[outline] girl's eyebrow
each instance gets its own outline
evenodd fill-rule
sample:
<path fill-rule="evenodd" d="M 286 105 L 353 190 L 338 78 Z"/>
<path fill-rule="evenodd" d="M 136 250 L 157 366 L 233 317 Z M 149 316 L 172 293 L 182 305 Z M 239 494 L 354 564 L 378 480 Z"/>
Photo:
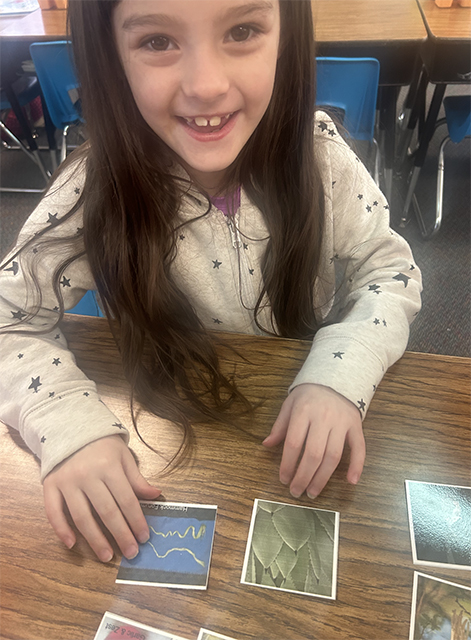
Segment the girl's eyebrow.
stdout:
<path fill-rule="evenodd" d="M 179 18 L 165 14 L 136 14 L 129 16 L 123 23 L 121 28 L 125 31 L 129 31 L 144 26 L 178 26 L 183 23 Z M 242 18 L 255 13 L 271 13 L 274 9 L 273 3 L 269 0 L 258 0 L 231 8 L 221 16 L 220 20 Z"/>

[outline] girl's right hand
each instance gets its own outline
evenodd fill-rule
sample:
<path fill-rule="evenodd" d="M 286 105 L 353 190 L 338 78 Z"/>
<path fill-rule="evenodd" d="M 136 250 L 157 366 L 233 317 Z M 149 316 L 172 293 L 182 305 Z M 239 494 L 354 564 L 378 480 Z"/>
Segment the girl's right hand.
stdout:
<path fill-rule="evenodd" d="M 77 528 L 85 538 L 101 561 L 108 562 L 114 557 L 112 548 L 93 515 L 92 507 L 115 539 L 124 556 L 129 559 L 135 557 L 139 550 L 138 543 L 145 543 L 149 538 L 149 529 L 137 497 L 150 500 L 158 497 L 161 491 L 148 483 L 140 473 L 131 451 L 120 436 L 114 435 L 99 439 L 85 446 L 53 469 L 46 477 L 43 483 L 46 514 L 58 537 L 68 548 L 72 548 L 77 540 L 73 530 L 68 523 L 64 510 L 65 504 Z"/>

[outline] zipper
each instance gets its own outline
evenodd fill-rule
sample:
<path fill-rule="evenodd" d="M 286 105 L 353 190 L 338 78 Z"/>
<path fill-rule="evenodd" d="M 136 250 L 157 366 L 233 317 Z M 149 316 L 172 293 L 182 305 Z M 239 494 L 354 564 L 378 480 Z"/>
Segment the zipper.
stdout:
<path fill-rule="evenodd" d="M 235 217 L 237 214 L 233 216 L 225 216 L 226 222 L 230 233 L 232 244 L 235 249 L 239 249 L 243 245 L 240 238 L 240 234 L 237 225 L 235 221 Z"/>
<path fill-rule="evenodd" d="M 249 279 L 257 278 L 249 273 L 250 264 L 247 258 L 246 254 L 238 227 L 238 212 L 233 216 L 225 216 L 226 221 L 229 231 L 233 248 L 237 251 L 238 257 L 238 265 L 240 289 L 240 293 L 243 304 L 249 309 L 253 309 L 256 299 L 256 295 L 254 282 Z M 252 318 L 252 329 L 256 335 L 261 335 L 262 333 Z M 251 317 L 253 315 L 249 310 Z"/>

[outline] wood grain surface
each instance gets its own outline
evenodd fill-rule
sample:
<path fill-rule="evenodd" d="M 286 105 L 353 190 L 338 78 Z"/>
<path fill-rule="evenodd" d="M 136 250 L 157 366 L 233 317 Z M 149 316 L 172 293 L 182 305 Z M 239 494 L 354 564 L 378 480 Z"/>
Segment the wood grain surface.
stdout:
<path fill-rule="evenodd" d="M 316 39 L 320 42 L 360 42 L 419 41 L 426 39 L 426 31 L 415 0 L 343 0 L 312 0 L 313 17 Z M 1 37 L 21 39 L 40 39 L 62 38 L 66 36 L 66 10 L 51 10 L 45 11 L 37 10 L 25 16 L 10 22 L 7 28 L 1 30 Z"/>
<path fill-rule="evenodd" d="M 451 40 L 455 41 L 464 40 L 471 40 L 471 8 L 467 7 L 462 7 L 455 2 L 451 8 L 441 8 L 437 6 L 433 0 L 417 0 L 423 15 L 424 20 L 431 37 L 442 40 Z"/>
<path fill-rule="evenodd" d="M 16 40 L 24 39 L 33 41 L 59 39 L 65 39 L 67 32 L 67 11 L 63 10 L 51 10 L 43 11 L 37 8 L 37 10 L 24 16 L 8 19 L 8 25 L 4 28 L 0 28 L 1 37 Z"/>
<path fill-rule="evenodd" d="M 426 39 L 426 31 L 417 4 L 415 0 L 311 0 L 314 26 L 316 40 L 320 43 L 329 42 L 354 42 L 358 43 L 381 42 L 386 45 L 392 42 L 421 41 Z"/>
<path fill-rule="evenodd" d="M 15 431 L 2 426 L 0 454 L 1 470 L 0 487 L 1 637 L 5 640 L 92 640 L 105 609 L 191 640 L 195 640 L 201 626 L 241 640 L 396 640 L 408 638 L 413 572 L 404 487 L 404 479 L 470 485 L 470 359 L 408 353 L 388 372 L 378 390 L 364 424 L 368 459 L 358 487 L 349 486 L 345 480 L 348 456 L 343 459 L 324 492 L 314 501 L 293 499 L 277 478 L 281 451 L 269 452 L 259 444 L 270 428 L 289 385 L 307 353 L 310 344 L 291 340 L 223 334 L 220 350 L 226 372 L 235 373 L 238 384 L 251 400 L 260 403 L 251 422 L 239 421 L 244 430 L 207 424 L 196 426 L 197 445 L 193 463 L 165 478 L 158 473 L 179 441 L 175 429 L 157 418 L 143 416 L 139 427 L 148 442 L 162 451 L 162 458 L 147 449 L 133 433 L 131 442 L 145 477 L 162 488 L 166 500 L 219 505 L 215 539 L 207 592 L 115 584 L 120 555 L 106 566 L 97 561 L 82 539 L 71 552 L 58 542 L 44 515 L 38 465 Z M 253 502 L 255 497 L 340 511 L 340 533 L 337 601 L 333 601 L 239 584 Z M 97 382 L 104 400 L 132 432 L 127 401 L 127 386 L 122 377 L 118 355 L 104 320 L 69 316 L 63 329 L 82 369 Z M 423 572 L 464 584 L 470 579 L 464 571 L 415 567 Z M 225 344 L 235 348 L 245 359 L 234 354 Z"/>

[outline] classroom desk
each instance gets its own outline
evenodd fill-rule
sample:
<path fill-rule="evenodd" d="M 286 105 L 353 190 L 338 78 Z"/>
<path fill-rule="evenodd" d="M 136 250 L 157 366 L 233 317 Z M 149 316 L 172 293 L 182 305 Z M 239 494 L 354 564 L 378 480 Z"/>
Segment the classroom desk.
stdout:
<path fill-rule="evenodd" d="M 63 10 L 50 10 L 44 11 L 38 9 L 30 13 L 20 16 L 0 18 L 0 34 L 2 38 L 13 40 L 38 41 L 42 40 L 61 39 L 65 38 L 67 31 L 67 11 Z M 2 26 L 3 21 L 6 21 L 6 27 Z"/>
<path fill-rule="evenodd" d="M 415 0 L 396 0 L 392 3 L 387 0 L 312 0 L 313 20 L 319 55 L 353 55 L 377 57 L 381 64 L 380 84 L 391 85 L 409 84 L 412 72 L 411 63 L 418 51 L 418 47 L 426 38 L 425 28 Z M 2 20 L 8 20 L 0 18 L 0 38 L 7 40 L 37 41 L 65 38 L 67 32 L 66 11 L 60 10 L 37 11 L 13 19 L 9 18 L 6 26 L 2 26 Z"/>
<path fill-rule="evenodd" d="M 378 106 L 380 110 L 380 129 L 384 136 L 383 145 L 383 158 L 384 192 L 390 203 L 392 199 L 392 186 L 396 139 L 396 115 L 399 87 L 409 85 L 413 80 L 419 57 L 419 48 L 425 41 L 427 35 L 421 15 L 415 0 L 312 0 L 313 19 L 318 55 L 338 57 L 372 57 L 378 59 L 380 63 Z"/>
<path fill-rule="evenodd" d="M 415 0 L 396 0 L 392 3 L 388 0 L 312 0 L 313 23 L 319 55 L 355 57 L 376 57 L 380 62 L 380 85 L 408 85 L 412 78 L 414 64 L 420 45 L 425 41 L 427 36 L 423 21 Z"/>
<path fill-rule="evenodd" d="M 421 47 L 421 57 L 426 67 L 431 83 L 469 83 L 471 79 L 471 8 L 459 6 L 455 4 L 450 8 L 443 9 L 436 6 L 434 0 L 417 0 L 427 31 L 428 39 Z"/>
<path fill-rule="evenodd" d="M 316 40 L 322 48 L 331 45 L 336 47 L 344 44 L 349 47 L 361 46 L 362 42 L 370 48 L 375 43 L 380 47 L 421 42 L 427 37 L 415 0 L 396 0 L 392 3 L 387 0 L 312 0 L 312 6 Z M 66 25 L 66 11 L 59 10 L 36 11 L 22 16 L 0 18 L 0 32 L 2 37 L 13 39 L 25 39 L 46 40 L 65 37 L 67 32 Z M 402 73 L 410 73 L 409 69 L 403 68 Z M 389 19 L 385 20 L 385 11 Z"/>
<path fill-rule="evenodd" d="M 419 143 L 414 155 L 414 164 L 409 177 L 409 185 L 401 218 L 401 225 L 405 226 L 409 220 L 409 211 L 418 179 L 434 132 L 447 84 L 471 84 L 471 9 L 454 4 L 451 8 L 438 8 L 433 0 L 417 0 L 427 31 L 427 39 L 420 49 L 420 54 L 423 65 L 422 73 L 406 99 L 407 118 L 408 124 L 401 155 L 403 156 L 419 118 L 419 113 L 425 109 L 427 86 L 431 83 L 436 84 L 424 123 L 419 134 Z M 417 203 L 416 207 L 424 236 L 425 231 Z"/>
<path fill-rule="evenodd" d="M 314 501 L 293 499 L 277 478 L 281 451 L 269 452 L 259 444 L 270 428 L 289 385 L 310 347 L 305 341 L 221 334 L 220 353 L 226 373 L 234 373 L 241 389 L 253 402 L 260 402 L 252 421 L 239 420 L 247 431 L 201 424 L 196 429 L 197 447 L 192 465 L 162 479 L 157 475 L 163 461 L 132 436 L 132 444 L 144 476 L 162 488 L 166 500 L 219 505 L 215 539 L 207 592 L 115 584 L 120 555 L 106 566 L 96 560 L 82 539 L 71 552 L 58 542 L 44 515 L 37 463 L 15 431 L 2 427 L 0 452 L 1 470 L 1 627 L 4 640 L 91 640 L 106 610 L 193 640 L 202 626 L 241 640 L 356 640 L 403 639 L 408 638 L 413 572 L 404 487 L 404 479 L 470 485 L 470 359 L 408 353 L 388 372 L 378 390 L 364 424 L 368 455 L 362 479 L 355 488 L 344 481 L 348 461 L 344 458 L 323 493 Z M 340 511 L 340 532 L 337 601 L 333 601 L 239 584 L 252 507 L 255 497 Z M 126 397 L 127 389 L 105 319 L 68 316 L 63 328 L 80 366 L 97 382 L 103 399 L 132 433 Z M 147 441 L 168 455 L 176 445 L 176 435 L 164 422 L 144 415 L 139 428 Z M 418 568 L 428 574 L 466 584 L 470 575 L 461 570 Z M 229 350 L 228 344 L 244 354 L 246 361 Z"/>

